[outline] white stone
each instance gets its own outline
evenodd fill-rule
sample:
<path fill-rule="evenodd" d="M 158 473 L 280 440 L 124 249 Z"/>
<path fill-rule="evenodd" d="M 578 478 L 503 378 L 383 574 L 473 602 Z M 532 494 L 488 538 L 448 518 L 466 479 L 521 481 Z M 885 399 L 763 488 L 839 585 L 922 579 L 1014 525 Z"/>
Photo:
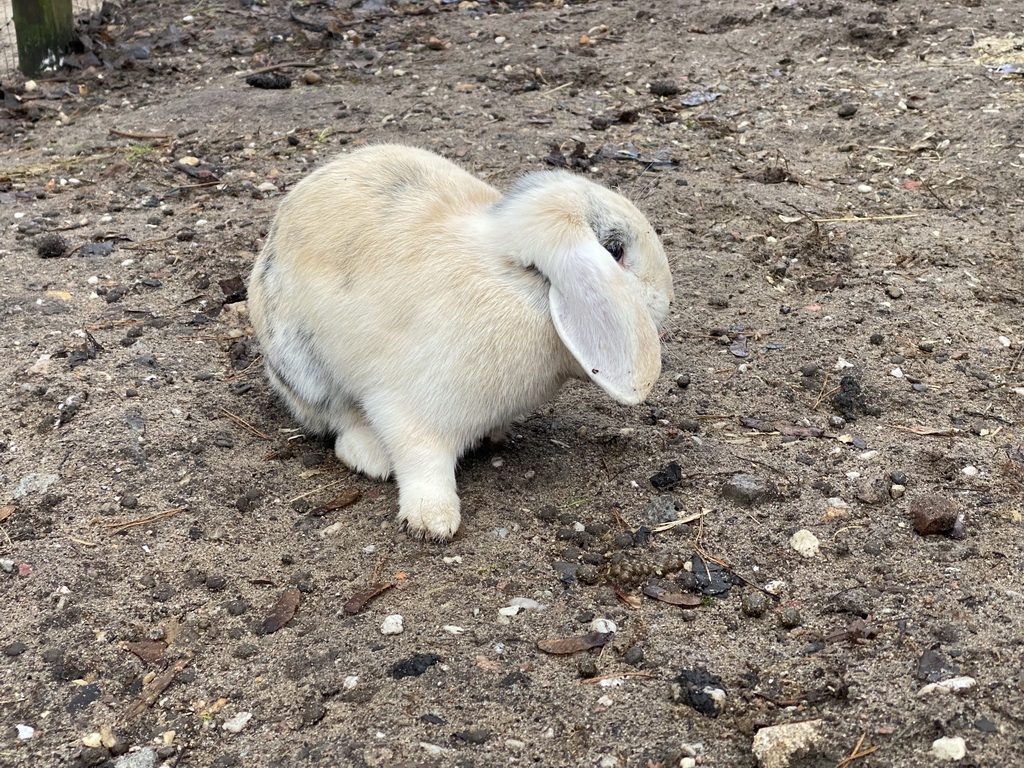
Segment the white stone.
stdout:
<path fill-rule="evenodd" d="M 973 477 L 977 476 L 980 472 L 978 468 L 972 465 L 968 465 L 961 470 L 962 474 L 963 474 L 969 477 Z"/>
<path fill-rule="evenodd" d="M 356 688 L 359 680 L 358 676 L 354 675 L 349 675 L 344 678 L 343 683 L 343 688 L 346 690 L 352 690 Z"/>
<path fill-rule="evenodd" d="M 498 609 L 499 614 L 503 616 L 509 617 L 517 615 L 522 609 L 519 605 L 512 605 L 504 607 Z"/>
<path fill-rule="evenodd" d="M 935 740 L 932 744 L 931 749 L 932 754 L 937 760 L 954 761 L 962 760 L 966 755 L 966 745 L 965 740 L 961 737 L 943 737 Z"/>
<path fill-rule="evenodd" d="M 244 711 L 236 714 L 224 722 L 222 726 L 223 730 L 233 733 L 239 733 L 249 722 L 253 716 L 252 712 Z"/>
<path fill-rule="evenodd" d="M 535 600 L 524 597 L 516 597 L 509 602 L 510 606 L 518 606 L 524 610 L 531 611 L 540 611 L 545 609 L 546 607 Z"/>
<path fill-rule="evenodd" d="M 457 636 L 462 634 L 465 632 L 464 628 L 454 625 L 444 625 L 442 628 L 446 633 Z"/>
<path fill-rule="evenodd" d="M 320 538 L 326 538 L 338 535 L 345 530 L 345 521 L 341 520 L 323 528 L 319 533 Z"/>
<path fill-rule="evenodd" d="M 494 38 L 495 45 L 496 44 L 500 45 L 506 42 L 506 37 L 502 36 L 498 36 Z"/>
<path fill-rule="evenodd" d="M 193 167 L 198 166 L 200 162 L 199 158 L 192 156 L 184 156 L 178 159 L 179 164 Z"/>
<path fill-rule="evenodd" d="M 970 689 L 976 685 L 976 680 L 968 676 L 959 676 L 953 678 L 926 685 L 919 691 L 918 695 L 923 696 L 936 693 L 954 693 Z"/>
<path fill-rule="evenodd" d="M 865 194 L 869 193 L 873 191 L 873 187 L 867 184 L 861 184 L 857 186 L 857 191 Z"/>
<path fill-rule="evenodd" d="M 810 755 L 823 736 L 820 731 L 821 720 L 811 720 L 766 727 L 759 729 L 753 739 L 752 750 L 761 768 L 788 768 L 793 758 Z"/>
<path fill-rule="evenodd" d="M 19 739 L 27 740 L 33 737 L 35 733 L 35 729 L 33 727 L 23 724 L 16 724 L 17 735 Z"/>
<path fill-rule="evenodd" d="M 393 614 L 386 617 L 382 623 L 380 630 L 383 635 L 397 635 L 402 633 L 404 629 L 403 618 L 400 614 Z"/>
<path fill-rule="evenodd" d="M 815 535 L 810 531 L 806 529 L 801 529 L 792 535 L 789 542 L 790 547 L 802 556 L 806 558 L 811 558 L 815 556 L 819 553 L 819 541 Z"/>
<path fill-rule="evenodd" d="M 617 626 L 615 622 L 609 619 L 603 618 L 595 618 L 590 624 L 590 631 L 598 633 L 613 633 L 617 631 Z"/>
<path fill-rule="evenodd" d="M 279 191 L 277 186 L 273 183 L 268 181 L 260 184 L 256 187 L 257 190 L 263 192 L 275 192 Z"/>
<path fill-rule="evenodd" d="M 898 366 L 890 371 L 890 375 L 896 378 L 903 378 L 904 374 Z"/>

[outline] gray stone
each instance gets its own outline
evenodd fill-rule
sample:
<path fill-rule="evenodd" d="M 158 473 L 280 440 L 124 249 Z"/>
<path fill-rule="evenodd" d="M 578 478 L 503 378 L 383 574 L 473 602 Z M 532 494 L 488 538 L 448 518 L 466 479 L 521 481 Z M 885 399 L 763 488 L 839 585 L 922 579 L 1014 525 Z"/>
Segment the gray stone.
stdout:
<path fill-rule="evenodd" d="M 721 493 L 724 498 L 735 503 L 746 506 L 752 506 L 774 498 L 777 494 L 777 489 L 774 484 L 762 478 L 752 475 L 740 473 L 732 476 L 723 485 Z"/>
<path fill-rule="evenodd" d="M 153 768 L 157 763 L 157 754 L 155 750 L 147 747 L 135 752 L 131 752 L 120 757 L 114 762 L 115 768 Z"/>
<path fill-rule="evenodd" d="M 20 499 L 30 493 L 36 492 L 41 493 L 45 491 L 52 485 L 59 480 L 59 475 L 55 474 L 37 473 L 32 473 L 21 478 L 12 493 L 12 499 Z"/>
<path fill-rule="evenodd" d="M 675 505 L 675 501 L 671 495 L 663 495 L 655 498 L 649 502 L 644 512 L 648 524 L 652 526 L 674 521 L 678 518 Z"/>

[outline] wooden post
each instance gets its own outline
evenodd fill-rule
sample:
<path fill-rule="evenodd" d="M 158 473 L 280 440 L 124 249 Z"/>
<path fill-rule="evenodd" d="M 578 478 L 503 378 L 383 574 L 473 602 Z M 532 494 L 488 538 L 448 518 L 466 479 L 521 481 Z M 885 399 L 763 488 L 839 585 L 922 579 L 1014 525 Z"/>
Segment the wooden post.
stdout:
<path fill-rule="evenodd" d="M 44 66 L 56 66 L 74 34 L 74 22 L 71 0 L 12 0 L 13 17 L 16 34 L 20 71 L 28 77 L 39 75 Z"/>

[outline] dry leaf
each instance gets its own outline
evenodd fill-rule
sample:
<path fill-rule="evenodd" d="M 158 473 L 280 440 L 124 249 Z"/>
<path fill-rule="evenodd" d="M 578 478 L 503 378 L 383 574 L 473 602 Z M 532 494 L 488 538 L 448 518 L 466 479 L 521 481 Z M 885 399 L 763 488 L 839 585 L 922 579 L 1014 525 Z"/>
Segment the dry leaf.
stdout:
<path fill-rule="evenodd" d="M 648 585 L 643 588 L 643 593 L 647 596 L 657 600 L 663 602 L 683 608 L 697 608 L 701 606 L 702 600 L 700 596 L 690 594 L 671 592 L 661 587 L 654 585 Z"/>
<path fill-rule="evenodd" d="M 639 609 L 641 605 L 641 601 L 637 596 L 625 591 L 616 585 L 612 584 L 611 585 L 618 599 L 629 608 L 634 610 Z"/>
<path fill-rule="evenodd" d="M 354 488 L 344 491 L 334 498 L 323 505 L 315 508 L 309 512 L 309 516 L 322 516 L 331 512 L 339 510 L 349 506 L 357 502 L 361 497 L 361 491 L 357 489 Z"/>
<path fill-rule="evenodd" d="M 383 582 L 375 584 L 363 591 L 358 593 L 345 603 L 343 610 L 346 614 L 353 615 L 362 610 L 369 601 L 395 585 L 390 582 Z"/>
<path fill-rule="evenodd" d="M 286 625 L 293 617 L 299 605 L 301 594 L 298 589 L 290 589 L 281 596 L 261 625 L 261 634 L 272 634 Z"/>
<path fill-rule="evenodd" d="M 613 633 L 606 633 L 594 632 L 583 636 L 579 636 L 563 638 L 557 638 L 539 641 L 536 647 L 547 653 L 562 655 L 570 654 L 603 646 L 611 639 Z"/>
<path fill-rule="evenodd" d="M 13 505 L 8 505 L 6 506 L 0 507 L 0 522 L 2 522 L 9 518 L 12 514 L 16 511 L 17 507 Z"/>

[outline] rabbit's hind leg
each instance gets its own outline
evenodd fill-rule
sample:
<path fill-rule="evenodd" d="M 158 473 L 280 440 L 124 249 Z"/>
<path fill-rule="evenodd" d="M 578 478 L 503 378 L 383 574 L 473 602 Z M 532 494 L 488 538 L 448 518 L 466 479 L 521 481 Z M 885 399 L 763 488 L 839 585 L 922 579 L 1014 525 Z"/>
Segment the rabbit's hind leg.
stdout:
<path fill-rule="evenodd" d="M 392 469 L 391 458 L 377 434 L 359 409 L 353 406 L 334 411 L 332 427 L 337 435 L 335 443 L 335 453 L 338 459 L 351 468 L 372 478 L 386 479 L 390 476 Z"/>

